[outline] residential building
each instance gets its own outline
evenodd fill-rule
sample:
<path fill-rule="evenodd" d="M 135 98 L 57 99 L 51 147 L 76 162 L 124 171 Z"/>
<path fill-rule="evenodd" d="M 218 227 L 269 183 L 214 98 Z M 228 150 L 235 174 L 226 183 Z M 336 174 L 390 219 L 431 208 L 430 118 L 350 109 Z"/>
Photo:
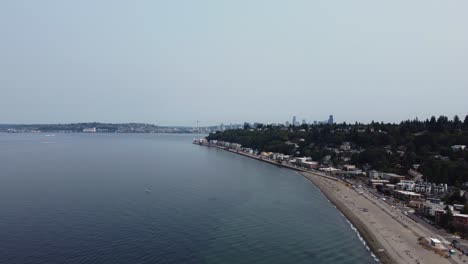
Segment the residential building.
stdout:
<path fill-rule="evenodd" d="M 418 193 L 423 193 L 430 194 L 432 189 L 432 184 L 424 182 L 419 182 L 415 184 L 414 191 Z"/>
<path fill-rule="evenodd" d="M 319 163 L 318 162 L 310 161 L 305 161 L 301 163 L 301 167 L 302 166 L 309 169 L 317 169 L 319 167 Z"/>
<path fill-rule="evenodd" d="M 441 224 L 443 217 L 443 216 L 446 212 L 445 210 L 441 209 L 437 209 L 434 211 L 434 215 L 435 223 L 439 225 Z"/>
<path fill-rule="evenodd" d="M 427 201 L 423 203 L 421 207 L 421 213 L 427 216 L 435 217 L 435 214 L 436 210 L 444 210 L 445 206 L 443 203 L 434 203 Z"/>
<path fill-rule="evenodd" d="M 97 132 L 96 127 L 91 127 L 93 128 L 84 128 L 82 131 L 82 132 L 87 133 L 95 133 Z"/>
<path fill-rule="evenodd" d="M 455 151 L 464 150 L 466 149 L 466 145 L 455 145 L 451 147 L 453 151 L 454 150 Z"/>
<path fill-rule="evenodd" d="M 447 184 L 440 184 L 438 185 L 433 185 L 432 190 L 433 193 L 436 194 L 442 194 L 447 192 L 448 188 Z"/>
<path fill-rule="evenodd" d="M 383 173 L 373 170 L 371 171 L 369 171 L 368 174 L 370 179 L 382 179 L 383 177 Z"/>
<path fill-rule="evenodd" d="M 231 143 L 229 147 L 230 148 L 234 150 L 240 150 L 242 146 L 241 144 L 233 143 Z"/>
<path fill-rule="evenodd" d="M 413 191 L 415 186 L 415 182 L 410 180 L 402 180 L 398 183 L 397 183 L 395 188 L 399 190 Z"/>
<path fill-rule="evenodd" d="M 351 148 L 351 144 L 349 142 L 345 142 L 340 146 L 340 150 L 345 151 L 349 151 Z"/>
<path fill-rule="evenodd" d="M 452 223 L 456 231 L 460 232 L 460 233 L 464 234 L 468 233 L 468 215 L 464 214 L 454 214 Z"/>
<path fill-rule="evenodd" d="M 376 188 L 378 186 L 384 186 L 390 182 L 388 180 L 374 179 L 370 179 L 369 181 L 369 185 L 370 185 L 374 188 Z"/>
<path fill-rule="evenodd" d="M 419 200 L 421 197 L 421 195 L 417 193 L 408 191 L 396 190 L 393 192 L 393 196 L 398 199 L 401 200 L 408 202 L 414 200 Z"/>
<path fill-rule="evenodd" d="M 350 165 L 348 164 L 343 166 L 343 170 L 348 171 L 353 171 L 357 169 L 355 165 Z"/>
<path fill-rule="evenodd" d="M 392 179 L 396 179 L 400 180 L 400 181 L 405 179 L 405 176 L 398 175 L 393 173 L 383 173 L 382 176 L 383 179 L 391 180 Z"/>

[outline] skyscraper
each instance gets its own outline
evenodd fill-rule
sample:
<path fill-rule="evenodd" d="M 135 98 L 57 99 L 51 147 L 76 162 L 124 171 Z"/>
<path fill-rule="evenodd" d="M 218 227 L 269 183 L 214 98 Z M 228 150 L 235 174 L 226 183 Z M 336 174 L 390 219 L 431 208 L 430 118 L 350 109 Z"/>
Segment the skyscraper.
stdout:
<path fill-rule="evenodd" d="M 292 123 L 293 126 L 297 125 L 296 124 L 296 116 L 293 116 Z"/>
<path fill-rule="evenodd" d="M 334 119 L 333 115 L 330 115 L 328 120 L 328 124 L 331 124 L 329 125 L 334 124 Z"/>

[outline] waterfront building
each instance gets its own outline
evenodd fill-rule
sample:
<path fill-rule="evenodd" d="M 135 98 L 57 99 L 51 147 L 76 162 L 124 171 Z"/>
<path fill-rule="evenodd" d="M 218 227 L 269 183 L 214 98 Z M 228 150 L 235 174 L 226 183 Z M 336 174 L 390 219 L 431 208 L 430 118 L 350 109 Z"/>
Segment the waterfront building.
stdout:
<path fill-rule="evenodd" d="M 464 214 L 454 214 L 452 224 L 456 231 L 462 234 L 467 234 L 468 232 L 468 215 Z"/>
<path fill-rule="evenodd" d="M 85 133 L 95 133 L 97 132 L 96 127 L 91 127 L 93 128 L 84 128 L 82 131 Z"/>
<path fill-rule="evenodd" d="M 393 196 L 398 199 L 401 200 L 408 202 L 414 200 L 418 200 L 421 198 L 421 194 L 420 194 L 413 192 L 400 190 L 396 190 L 393 192 Z"/>
<path fill-rule="evenodd" d="M 388 179 L 386 180 L 395 179 L 401 180 L 400 181 L 405 179 L 405 176 L 398 175 L 393 173 L 383 173 L 382 176 L 383 179 Z"/>
<path fill-rule="evenodd" d="M 424 215 L 428 216 L 435 217 L 436 210 L 437 211 L 444 210 L 445 206 L 444 203 L 434 203 L 427 201 L 426 201 L 422 204 L 421 209 L 421 213 Z"/>
<path fill-rule="evenodd" d="M 236 150 L 240 150 L 242 146 L 240 145 L 242 144 L 232 143 L 229 145 L 230 150 L 231 149 Z"/>
<path fill-rule="evenodd" d="M 376 188 L 378 186 L 384 186 L 388 184 L 389 182 L 388 180 L 372 179 L 369 180 L 369 185 L 373 187 L 374 188 Z"/>

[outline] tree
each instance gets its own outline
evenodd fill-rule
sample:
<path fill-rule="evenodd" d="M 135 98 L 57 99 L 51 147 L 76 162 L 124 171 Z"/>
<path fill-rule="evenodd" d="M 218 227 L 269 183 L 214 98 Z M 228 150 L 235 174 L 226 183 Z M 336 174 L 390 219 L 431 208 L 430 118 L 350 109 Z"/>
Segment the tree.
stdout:
<path fill-rule="evenodd" d="M 468 115 L 466 115 L 464 122 L 464 128 L 467 129 L 468 129 Z"/>
<path fill-rule="evenodd" d="M 464 206 L 462 211 L 460 212 L 463 214 L 468 214 L 468 204 L 467 202 Z"/>
<path fill-rule="evenodd" d="M 459 117 L 457 116 L 459 115 L 455 115 L 453 121 L 455 130 L 456 129 L 460 129 L 462 124 Z"/>
<path fill-rule="evenodd" d="M 453 219 L 453 214 L 449 207 L 447 205 L 445 208 L 445 212 L 442 216 L 440 220 L 440 223 L 441 227 L 450 230 L 452 233 L 454 230 L 452 223 Z"/>

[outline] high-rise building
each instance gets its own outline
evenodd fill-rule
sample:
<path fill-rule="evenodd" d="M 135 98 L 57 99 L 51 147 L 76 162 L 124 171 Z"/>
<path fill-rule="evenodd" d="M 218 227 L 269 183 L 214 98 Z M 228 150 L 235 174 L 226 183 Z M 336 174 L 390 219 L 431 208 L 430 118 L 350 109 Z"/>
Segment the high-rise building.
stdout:
<path fill-rule="evenodd" d="M 292 123 L 293 126 L 297 125 L 296 124 L 296 116 L 293 116 Z"/>
<path fill-rule="evenodd" d="M 331 124 L 329 125 L 334 124 L 334 119 L 333 115 L 330 115 L 328 120 L 328 124 Z"/>
<path fill-rule="evenodd" d="M 302 119 L 302 125 L 303 125 L 307 124 L 306 119 Z"/>

